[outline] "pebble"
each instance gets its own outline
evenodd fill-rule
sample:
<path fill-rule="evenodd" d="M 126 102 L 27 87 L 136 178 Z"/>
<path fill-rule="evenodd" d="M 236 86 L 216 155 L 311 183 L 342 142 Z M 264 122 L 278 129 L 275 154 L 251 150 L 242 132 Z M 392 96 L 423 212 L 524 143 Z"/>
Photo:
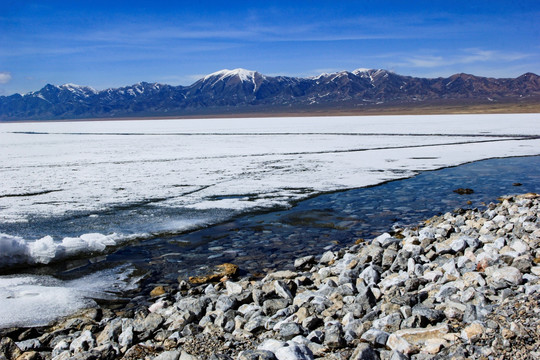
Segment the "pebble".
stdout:
<path fill-rule="evenodd" d="M 332 247 L 319 257 L 312 255 L 294 260 L 295 271 L 285 270 L 270 272 L 263 278 L 239 278 L 238 266 L 226 263 L 212 275 L 191 278 L 191 283 L 182 282 L 176 291 L 158 286 L 150 294 L 148 307 L 117 311 L 99 308 L 92 317 L 74 316 L 42 329 L 27 332 L 23 329 L 11 330 L 0 338 L 0 359 L 81 359 L 224 360 L 385 359 L 478 358 L 495 359 L 504 358 L 527 359 L 540 354 L 540 232 L 540 197 L 534 193 L 503 198 L 499 204 L 489 204 L 485 210 L 461 210 L 430 219 L 423 228 L 399 229 L 399 236 L 386 233 L 347 248 Z"/>

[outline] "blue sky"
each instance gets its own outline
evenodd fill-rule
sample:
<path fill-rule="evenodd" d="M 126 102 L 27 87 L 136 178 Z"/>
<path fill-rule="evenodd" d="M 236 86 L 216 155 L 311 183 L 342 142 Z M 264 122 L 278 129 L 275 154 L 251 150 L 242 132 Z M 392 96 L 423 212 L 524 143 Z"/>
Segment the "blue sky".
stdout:
<path fill-rule="evenodd" d="M 428 77 L 446 76 L 460 72 L 497 77 L 514 77 L 526 72 L 540 72 L 540 0 L 520 1 L 459 1 L 402 1 L 226 1 L 135 1 L 20 1 L 3 0 L 0 5 L 0 96 L 38 90 L 46 84 L 76 83 L 100 89 L 130 85 L 142 81 L 188 86 L 203 75 L 222 69 L 244 68 L 270 75 L 311 76 L 326 72 L 364 68 L 383 68 L 405 75 Z"/>

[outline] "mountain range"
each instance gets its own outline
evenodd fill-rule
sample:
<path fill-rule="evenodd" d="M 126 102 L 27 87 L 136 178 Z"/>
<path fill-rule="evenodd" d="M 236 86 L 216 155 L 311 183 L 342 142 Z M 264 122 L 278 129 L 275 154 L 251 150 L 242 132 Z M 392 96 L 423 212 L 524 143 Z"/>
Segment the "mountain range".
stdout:
<path fill-rule="evenodd" d="M 71 84 L 57 86 L 48 84 L 40 90 L 22 95 L 0 96 L 0 120 L 33 120 L 165 116 L 175 116 L 199 114 L 222 114 L 251 111 L 282 111 L 311 108 L 334 107 L 357 109 L 364 107 L 394 104 L 415 104 L 433 101 L 498 101 L 512 99 L 517 100 L 527 98 L 540 99 L 540 76 L 529 72 L 516 78 L 489 78 L 460 73 L 444 78 L 422 78 L 399 75 L 388 70 L 362 69 L 326 74 L 307 78 L 280 76 L 267 76 L 255 71 L 236 69 L 219 71 L 208 75 L 188 86 L 173 86 L 164 84 L 143 82 L 130 86 L 97 91 L 90 87 Z"/>

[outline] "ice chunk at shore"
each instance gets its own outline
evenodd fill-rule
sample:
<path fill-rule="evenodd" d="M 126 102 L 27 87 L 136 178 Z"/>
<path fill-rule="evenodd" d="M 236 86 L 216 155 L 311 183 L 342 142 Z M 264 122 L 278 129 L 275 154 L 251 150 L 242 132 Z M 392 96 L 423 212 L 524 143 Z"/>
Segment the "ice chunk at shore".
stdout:
<path fill-rule="evenodd" d="M 32 242 L 16 236 L 0 233 L 0 268 L 7 267 L 17 264 L 49 264 L 51 261 L 88 253 L 102 252 L 108 247 L 115 246 L 128 239 L 117 234 L 105 235 L 97 233 L 84 234 L 79 237 L 66 237 L 60 242 L 55 242 L 51 236 L 47 236 Z"/>
<path fill-rule="evenodd" d="M 62 281 L 50 276 L 22 275 L 0 276 L 0 328 L 5 328 L 17 326 L 44 326 L 56 319 L 72 314 L 79 310 L 95 305 L 94 299 L 112 298 L 117 292 L 132 288 L 136 280 L 129 280 L 132 269 L 124 267 L 109 270 L 101 271 L 79 279 L 68 281 Z"/>

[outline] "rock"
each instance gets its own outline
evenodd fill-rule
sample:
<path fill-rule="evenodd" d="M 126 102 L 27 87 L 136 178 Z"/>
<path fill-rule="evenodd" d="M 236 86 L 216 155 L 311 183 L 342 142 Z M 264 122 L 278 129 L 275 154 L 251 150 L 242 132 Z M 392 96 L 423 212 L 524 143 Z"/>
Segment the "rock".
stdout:
<path fill-rule="evenodd" d="M 274 360 L 276 359 L 274 353 L 270 351 L 264 350 L 244 350 L 246 351 L 241 351 L 238 355 L 237 360 Z"/>
<path fill-rule="evenodd" d="M 294 267 L 298 269 L 302 269 L 306 268 L 315 263 L 315 256 L 311 255 L 309 256 L 307 256 L 296 259 L 294 263 Z"/>
<path fill-rule="evenodd" d="M 240 284 L 230 281 L 226 281 L 225 284 L 227 292 L 227 294 L 229 297 L 235 295 L 241 294 L 243 290 L 242 286 Z"/>
<path fill-rule="evenodd" d="M 287 346 L 285 342 L 273 339 L 266 339 L 256 348 L 259 350 L 265 350 L 274 353 L 280 348 Z"/>
<path fill-rule="evenodd" d="M 278 271 L 271 273 L 267 275 L 266 279 L 271 280 L 280 280 L 293 279 L 297 277 L 299 273 L 288 270 L 281 270 L 283 271 Z"/>
<path fill-rule="evenodd" d="M 274 289 L 277 295 L 283 298 L 288 299 L 292 301 L 293 297 L 293 296 L 289 288 L 286 283 L 280 280 L 275 280 L 274 283 Z"/>
<path fill-rule="evenodd" d="M 400 352 L 407 355 L 417 352 L 418 349 L 406 341 L 406 340 L 399 336 L 392 333 L 389 337 L 386 345 L 392 350 Z"/>
<path fill-rule="evenodd" d="M 279 310 L 285 308 L 289 305 L 290 301 L 286 299 L 271 299 L 263 302 L 262 310 L 264 314 L 268 315 L 269 316 L 274 314 Z"/>
<path fill-rule="evenodd" d="M 372 325 L 374 328 L 388 332 L 393 332 L 399 329 L 401 322 L 402 318 L 400 313 L 393 313 L 391 314 L 381 318 L 374 321 Z"/>
<path fill-rule="evenodd" d="M 415 315 L 419 316 L 424 319 L 425 319 L 427 323 L 431 324 L 435 324 L 443 320 L 445 315 L 442 311 L 433 309 L 430 309 L 424 306 L 415 306 L 412 310 L 412 314 Z"/>
<path fill-rule="evenodd" d="M 31 350 L 39 350 L 42 346 L 41 342 L 37 339 L 31 339 L 23 341 L 17 342 L 16 343 L 17 347 L 22 351 L 25 352 Z"/>
<path fill-rule="evenodd" d="M 365 343 L 362 343 L 358 345 L 349 359 L 352 360 L 379 360 L 379 356 L 378 355 L 371 346 Z"/>
<path fill-rule="evenodd" d="M 514 285 L 520 285 L 522 282 L 522 275 L 520 271 L 515 267 L 507 266 L 508 267 L 503 267 L 499 269 L 494 270 L 491 276 L 493 280 L 498 281 L 504 280 Z"/>
<path fill-rule="evenodd" d="M 362 334 L 361 339 L 364 341 L 376 346 L 385 347 L 389 336 L 390 334 L 381 330 L 372 328 Z"/>
<path fill-rule="evenodd" d="M 380 275 L 378 271 L 372 266 L 368 266 L 360 273 L 359 278 L 363 279 L 365 283 L 369 286 L 369 285 L 376 284 L 380 281 Z"/>
<path fill-rule="evenodd" d="M 166 351 L 160 354 L 156 357 L 155 356 L 154 360 L 178 360 L 180 357 L 181 352 L 177 350 L 173 351 Z"/>
<path fill-rule="evenodd" d="M 303 332 L 302 328 L 299 324 L 292 322 L 288 322 L 283 324 L 279 327 L 279 333 L 281 337 L 285 340 L 290 340 L 298 335 L 302 334 Z"/>
<path fill-rule="evenodd" d="M 460 195 L 466 195 L 473 194 L 474 192 L 474 190 L 469 188 L 459 188 L 452 191 Z"/>
<path fill-rule="evenodd" d="M 164 287 L 162 286 L 157 286 L 150 292 L 150 296 L 153 297 L 157 297 L 162 295 L 166 293 L 166 291 Z"/>
<path fill-rule="evenodd" d="M 330 348 L 339 348 L 344 347 L 346 343 L 344 337 L 343 329 L 340 323 L 336 322 L 330 322 L 325 325 L 325 333 L 324 344 Z"/>
<path fill-rule="evenodd" d="M 244 325 L 244 329 L 249 332 L 254 334 L 264 330 L 267 319 L 266 317 L 258 316 L 254 316 Z"/>
<path fill-rule="evenodd" d="M 465 340 L 470 342 L 474 342 L 476 340 L 484 333 L 485 329 L 485 328 L 482 324 L 478 322 L 475 322 L 470 325 L 464 328 L 461 333 L 461 337 Z"/>
<path fill-rule="evenodd" d="M 217 266 L 214 270 L 214 272 L 208 275 L 200 276 L 195 276 L 189 277 L 189 282 L 193 284 L 204 284 L 210 282 L 215 282 L 219 281 L 224 278 L 230 278 L 236 276 L 238 273 L 239 268 L 236 264 L 225 263 Z"/>
<path fill-rule="evenodd" d="M 103 330 L 98 336 L 96 340 L 99 345 L 112 342 L 117 342 L 118 337 L 122 331 L 122 319 L 114 319 L 108 323 Z"/>
<path fill-rule="evenodd" d="M 313 353 L 311 351 L 306 345 L 296 343 L 289 341 L 287 346 L 282 347 L 278 349 L 274 352 L 275 355 L 278 360 L 310 360 L 314 359 Z"/>
<path fill-rule="evenodd" d="M 185 351 L 181 351 L 181 353 L 179 359 L 180 360 L 198 360 L 200 359 L 196 356 L 190 354 Z"/>
<path fill-rule="evenodd" d="M 87 351 L 95 347 L 96 343 L 92 333 L 88 330 L 84 330 L 80 336 L 73 340 L 69 348 L 72 353 L 83 352 Z"/>
<path fill-rule="evenodd" d="M 123 329 L 121 333 L 118 337 L 118 341 L 119 345 L 123 348 L 127 348 L 131 346 L 133 344 L 134 332 L 133 326 L 126 326 L 125 329 L 123 325 L 122 329 Z"/>
<path fill-rule="evenodd" d="M 219 296 L 216 302 L 215 308 L 224 312 L 229 311 L 227 310 L 233 309 L 237 307 L 237 303 L 235 299 L 234 299 L 230 296 L 224 294 Z"/>
<path fill-rule="evenodd" d="M 3 337 L 0 341 L 0 354 L 4 354 L 8 359 L 14 359 L 22 354 L 22 351 L 20 350 L 12 339 L 8 337 Z"/>
<path fill-rule="evenodd" d="M 421 348 L 422 352 L 429 354 L 437 354 L 440 352 L 441 348 L 448 344 L 447 343 L 446 341 L 442 339 L 432 338 L 434 339 L 428 339 L 425 343 L 425 345 Z"/>
<path fill-rule="evenodd" d="M 39 353 L 35 351 L 28 351 L 30 352 L 25 352 L 16 358 L 16 360 L 42 360 L 43 358 L 40 353 Z"/>
<path fill-rule="evenodd" d="M 335 256 L 334 252 L 330 251 L 324 252 L 319 261 L 320 264 L 328 264 L 334 261 L 335 257 Z"/>
<path fill-rule="evenodd" d="M 412 344 L 417 344 L 424 343 L 431 339 L 439 339 L 449 332 L 448 324 L 442 324 L 440 325 L 423 328 L 418 328 L 402 329 L 394 332 L 394 334 L 401 337 L 407 341 Z"/>

